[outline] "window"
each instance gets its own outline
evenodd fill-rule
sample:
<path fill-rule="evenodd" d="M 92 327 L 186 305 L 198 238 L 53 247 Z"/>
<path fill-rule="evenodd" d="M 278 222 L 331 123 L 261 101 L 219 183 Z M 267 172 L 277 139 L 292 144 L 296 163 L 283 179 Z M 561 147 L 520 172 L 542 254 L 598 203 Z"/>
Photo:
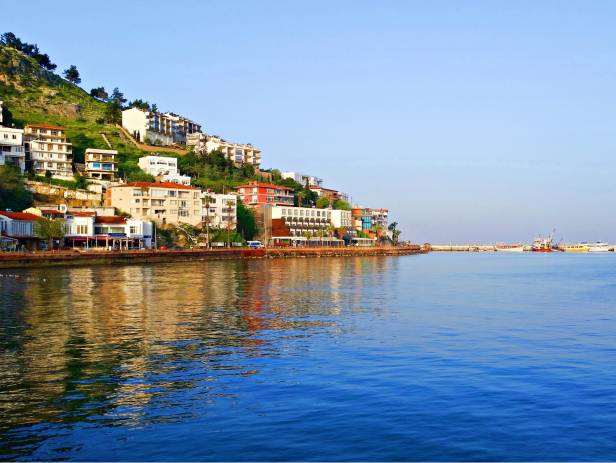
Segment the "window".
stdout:
<path fill-rule="evenodd" d="M 132 234 L 136 234 L 137 232 L 137 227 L 135 226 L 130 226 L 129 229 L 129 233 Z"/>
<path fill-rule="evenodd" d="M 87 225 L 77 225 L 77 234 L 88 234 L 88 229 Z"/>

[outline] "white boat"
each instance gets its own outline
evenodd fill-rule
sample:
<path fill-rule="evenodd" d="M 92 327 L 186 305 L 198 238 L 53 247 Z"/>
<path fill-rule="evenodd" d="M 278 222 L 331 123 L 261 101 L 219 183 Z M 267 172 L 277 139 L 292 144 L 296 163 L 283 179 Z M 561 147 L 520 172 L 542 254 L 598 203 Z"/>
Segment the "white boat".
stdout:
<path fill-rule="evenodd" d="M 608 243 L 604 242 L 596 242 L 594 243 L 590 243 L 586 245 L 589 247 L 589 252 L 608 252 L 610 249 Z"/>
<path fill-rule="evenodd" d="M 524 245 L 522 244 L 515 244 L 497 243 L 495 246 L 495 250 L 499 252 L 524 252 Z"/>

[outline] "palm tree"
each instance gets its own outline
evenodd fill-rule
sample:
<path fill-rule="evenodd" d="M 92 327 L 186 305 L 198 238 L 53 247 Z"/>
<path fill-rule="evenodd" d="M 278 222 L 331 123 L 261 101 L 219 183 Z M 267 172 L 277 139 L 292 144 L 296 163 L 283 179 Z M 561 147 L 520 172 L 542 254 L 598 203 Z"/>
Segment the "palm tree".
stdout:
<path fill-rule="evenodd" d="M 393 245 L 397 247 L 399 237 L 401 233 L 401 231 L 397 229 L 398 224 L 397 222 L 393 222 L 388 226 L 388 230 L 391 232 Z"/>

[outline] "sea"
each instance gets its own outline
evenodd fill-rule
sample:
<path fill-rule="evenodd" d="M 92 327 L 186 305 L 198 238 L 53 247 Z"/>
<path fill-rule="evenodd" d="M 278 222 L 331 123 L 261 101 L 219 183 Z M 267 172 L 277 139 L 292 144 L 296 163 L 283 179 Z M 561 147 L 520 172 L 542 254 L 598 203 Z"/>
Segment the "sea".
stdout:
<path fill-rule="evenodd" d="M 616 253 L 580 254 L 434 253 L 398 257 L 299 258 L 10 270 L 0 270 L 0 460 L 152 461 L 616 461 Z"/>

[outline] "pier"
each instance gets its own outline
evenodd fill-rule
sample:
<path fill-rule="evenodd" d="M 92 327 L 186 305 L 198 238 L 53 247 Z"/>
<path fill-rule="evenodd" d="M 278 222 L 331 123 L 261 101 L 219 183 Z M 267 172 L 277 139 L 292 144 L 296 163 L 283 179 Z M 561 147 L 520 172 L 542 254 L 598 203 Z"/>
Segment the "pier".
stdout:
<path fill-rule="evenodd" d="M 440 252 L 492 252 L 496 251 L 496 245 L 476 244 L 434 244 L 430 246 L 430 250 Z"/>

